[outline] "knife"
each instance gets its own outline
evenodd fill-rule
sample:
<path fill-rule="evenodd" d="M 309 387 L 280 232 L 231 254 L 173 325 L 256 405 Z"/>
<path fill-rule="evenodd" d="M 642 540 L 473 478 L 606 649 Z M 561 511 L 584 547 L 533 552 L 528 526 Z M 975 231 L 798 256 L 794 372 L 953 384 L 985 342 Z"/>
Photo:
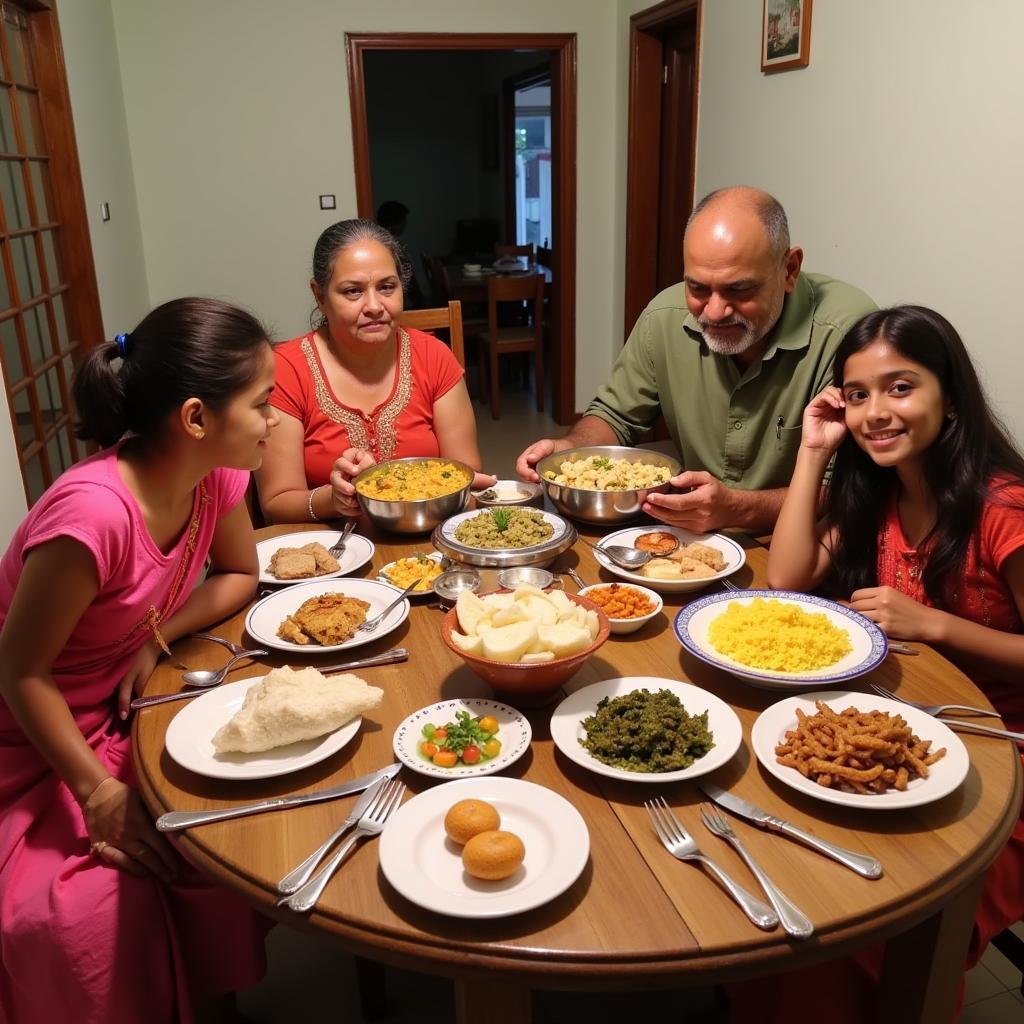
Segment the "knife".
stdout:
<path fill-rule="evenodd" d="M 826 841 L 762 810 L 753 804 L 705 781 L 698 786 L 715 803 L 763 828 L 789 836 L 833 859 L 866 878 L 877 879 L 883 875 L 882 865 L 877 859 L 848 850 Z"/>
<path fill-rule="evenodd" d="M 297 891 L 308 880 L 319 863 L 338 839 L 360 819 L 387 780 L 387 776 L 382 776 L 372 783 L 357 800 L 349 814 L 338 828 L 308 857 L 278 882 L 277 891 L 283 895 L 289 895 Z"/>
<path fill-rule="evenodd" d="M 376 771 L 326 789 L 304 794 L 276 798 L 222 809 L 203 811 L 172 811 L 160 816 L 155 823 L 158 831 L 165 832 L 177 831 L 201 824 L 328 800 L 364 791 L 381 779 L 392 779 L 401 768 L 401 764 L 397 762 Z"/>
<path fill-rule="evenodd" d="M 322 675 L 346 670 L 394 663 L 408 660 L 408 650 L 404 648 L 396 648 L 379 654 L 360 659 L 327 666 L 314 666 Z M 179 692 L 136 698 L 130 704 L 131 709 L 136 710 L 177 700 L 190 699 L 211 691 L 204 688 L 195 688 Z"/>

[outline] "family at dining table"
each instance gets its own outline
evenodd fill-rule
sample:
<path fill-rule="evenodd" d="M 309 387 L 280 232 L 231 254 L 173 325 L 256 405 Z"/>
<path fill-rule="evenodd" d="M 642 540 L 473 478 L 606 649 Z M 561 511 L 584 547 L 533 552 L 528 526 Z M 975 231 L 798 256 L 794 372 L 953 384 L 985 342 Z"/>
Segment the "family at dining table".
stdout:
<path fill-rule="evenodd" d="M 326 229 L 315 244 L 310 285 L 316 308 L 309 333 L 274 346 L 255 317 L 218 299 L 180 298 L 152 310 L 134 330 L 88 352 L 73 382 L 78 435 L 101 449 L 63 474 L 27 513 L 0 562 L 0 1017 L 23 1024 L 192 1020 L 197 1007 L 255 983 L 262 973 L 265 923 L 234 896 L 206 882 L 156 831 L 135 786 L 126 721 L 129 703 L 173 641 L 232 614 L 253 598 L 259 570 L 245 492 L 254 471 L 262 510 L 271 522 L 308 523 L 358 515 L 352 478 L 374 463 L 407 456 L 441 456 L 468 464 L 486 485 L 464 369 L 441 340 L 401 325 L 409 264 L 396 238 L 374 222 L 347 219 Z M 517 460 L 524 479 L 547 454 L 589 444 L 637 445 L 662 414 L 685 467 L 668 494 L 650 494 L 644 511 L 668 524 L 699 532 L 728 528 L 774 533 L 768 569 L 771 586 L 799 590 L 830 586 L 893 637 L 932 643 L 969 673 L 1013 728 L 1024 729 L 1024 461 L 990 408 L 956 329 L 936 311 L 909 305 L 879 310 L 857 287 L 804 269 L 779 201 L 756 188 L 736 187 L 714 191 L 696 206 L 685 230 L 683 281 L 652 299 L 586 413 L 564 438 L 535 440 Z M 787 1020 L 819 984 L 838 985 L 843 998 L 829 1000 L 830 1022 L 869 1018 L 876 952 L 732 988 L 734 1019 Z M 1024 824 L 1020 824 L 986 879 L 970 955 L 973 963 L 991 936 L 1024 914 Z"/>

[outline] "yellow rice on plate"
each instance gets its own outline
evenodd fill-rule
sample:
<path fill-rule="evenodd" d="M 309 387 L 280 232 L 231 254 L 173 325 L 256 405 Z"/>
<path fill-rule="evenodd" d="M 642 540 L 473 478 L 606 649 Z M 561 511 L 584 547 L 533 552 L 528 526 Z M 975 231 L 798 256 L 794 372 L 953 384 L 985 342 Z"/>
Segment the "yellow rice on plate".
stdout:
<path fill-rule="evenodd" d="M 772 599 L 755 598 L 747 605 L 731 600 L 724 612 L 711 621 L 708 627 L 708 641 L 721 653 L 741 664 L 754 668 L 779 672 L 798 673 L 822 669 L 835 664 L 852 650 L 849 634 L 821 612 L 808 612 L 791 603 Z"/>
<path fill-rule="evenodd" d="M 426 461 L 420 462 L 399 462 L 382 465 L 379 470 L 370 474 L 356 485 L 358 491 L 366 497 L 385 500 L 421 500 L 441 496 L 459 490 L 470 481 L 466 471 L 447 461 Z"/>

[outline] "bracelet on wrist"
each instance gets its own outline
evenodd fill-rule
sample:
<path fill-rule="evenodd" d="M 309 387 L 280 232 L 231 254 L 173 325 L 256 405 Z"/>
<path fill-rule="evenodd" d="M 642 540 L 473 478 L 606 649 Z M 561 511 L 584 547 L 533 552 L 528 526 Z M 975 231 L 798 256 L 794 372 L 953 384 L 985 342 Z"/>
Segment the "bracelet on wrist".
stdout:
<path fill-rule="evenodd" d="M 309 519 L 314 522 L 320 522 L 321 520 L 314 510 L 314 496 L 323 485 L 311 489 L 308 496 L 308 511 Z"/>

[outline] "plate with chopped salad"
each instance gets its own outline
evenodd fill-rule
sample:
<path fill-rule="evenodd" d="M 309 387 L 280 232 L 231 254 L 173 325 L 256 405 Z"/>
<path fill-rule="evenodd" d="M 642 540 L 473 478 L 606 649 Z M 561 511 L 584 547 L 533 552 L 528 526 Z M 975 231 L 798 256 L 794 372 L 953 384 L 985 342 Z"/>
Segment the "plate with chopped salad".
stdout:
<path fill-rule="evenodd" d="M 731 707 L 715 695 L 691 684 L 660 677 L 635 676 L 614 678 L 587 686 L 571 694 L 555 709 L 550 724 L 551 736 L 558 749 L 570 760 L 598 774 L 629 781 L 659 783 L 694 778 L 715 770 L 731 760 L 742 742 L 742 725 Z"/>
<path fill-rule="evenodd" d="M 532 734 L 530 723 L 521 713 L 505 704 L 482 698 L 460 698 L 440 702 L 416 711 L 400 723 L 393 737 L 394 753 L 405 765 L 422 774 L 443 779 L 484 776 L 503 770 L 521 757 L 530 745 Z"/>

